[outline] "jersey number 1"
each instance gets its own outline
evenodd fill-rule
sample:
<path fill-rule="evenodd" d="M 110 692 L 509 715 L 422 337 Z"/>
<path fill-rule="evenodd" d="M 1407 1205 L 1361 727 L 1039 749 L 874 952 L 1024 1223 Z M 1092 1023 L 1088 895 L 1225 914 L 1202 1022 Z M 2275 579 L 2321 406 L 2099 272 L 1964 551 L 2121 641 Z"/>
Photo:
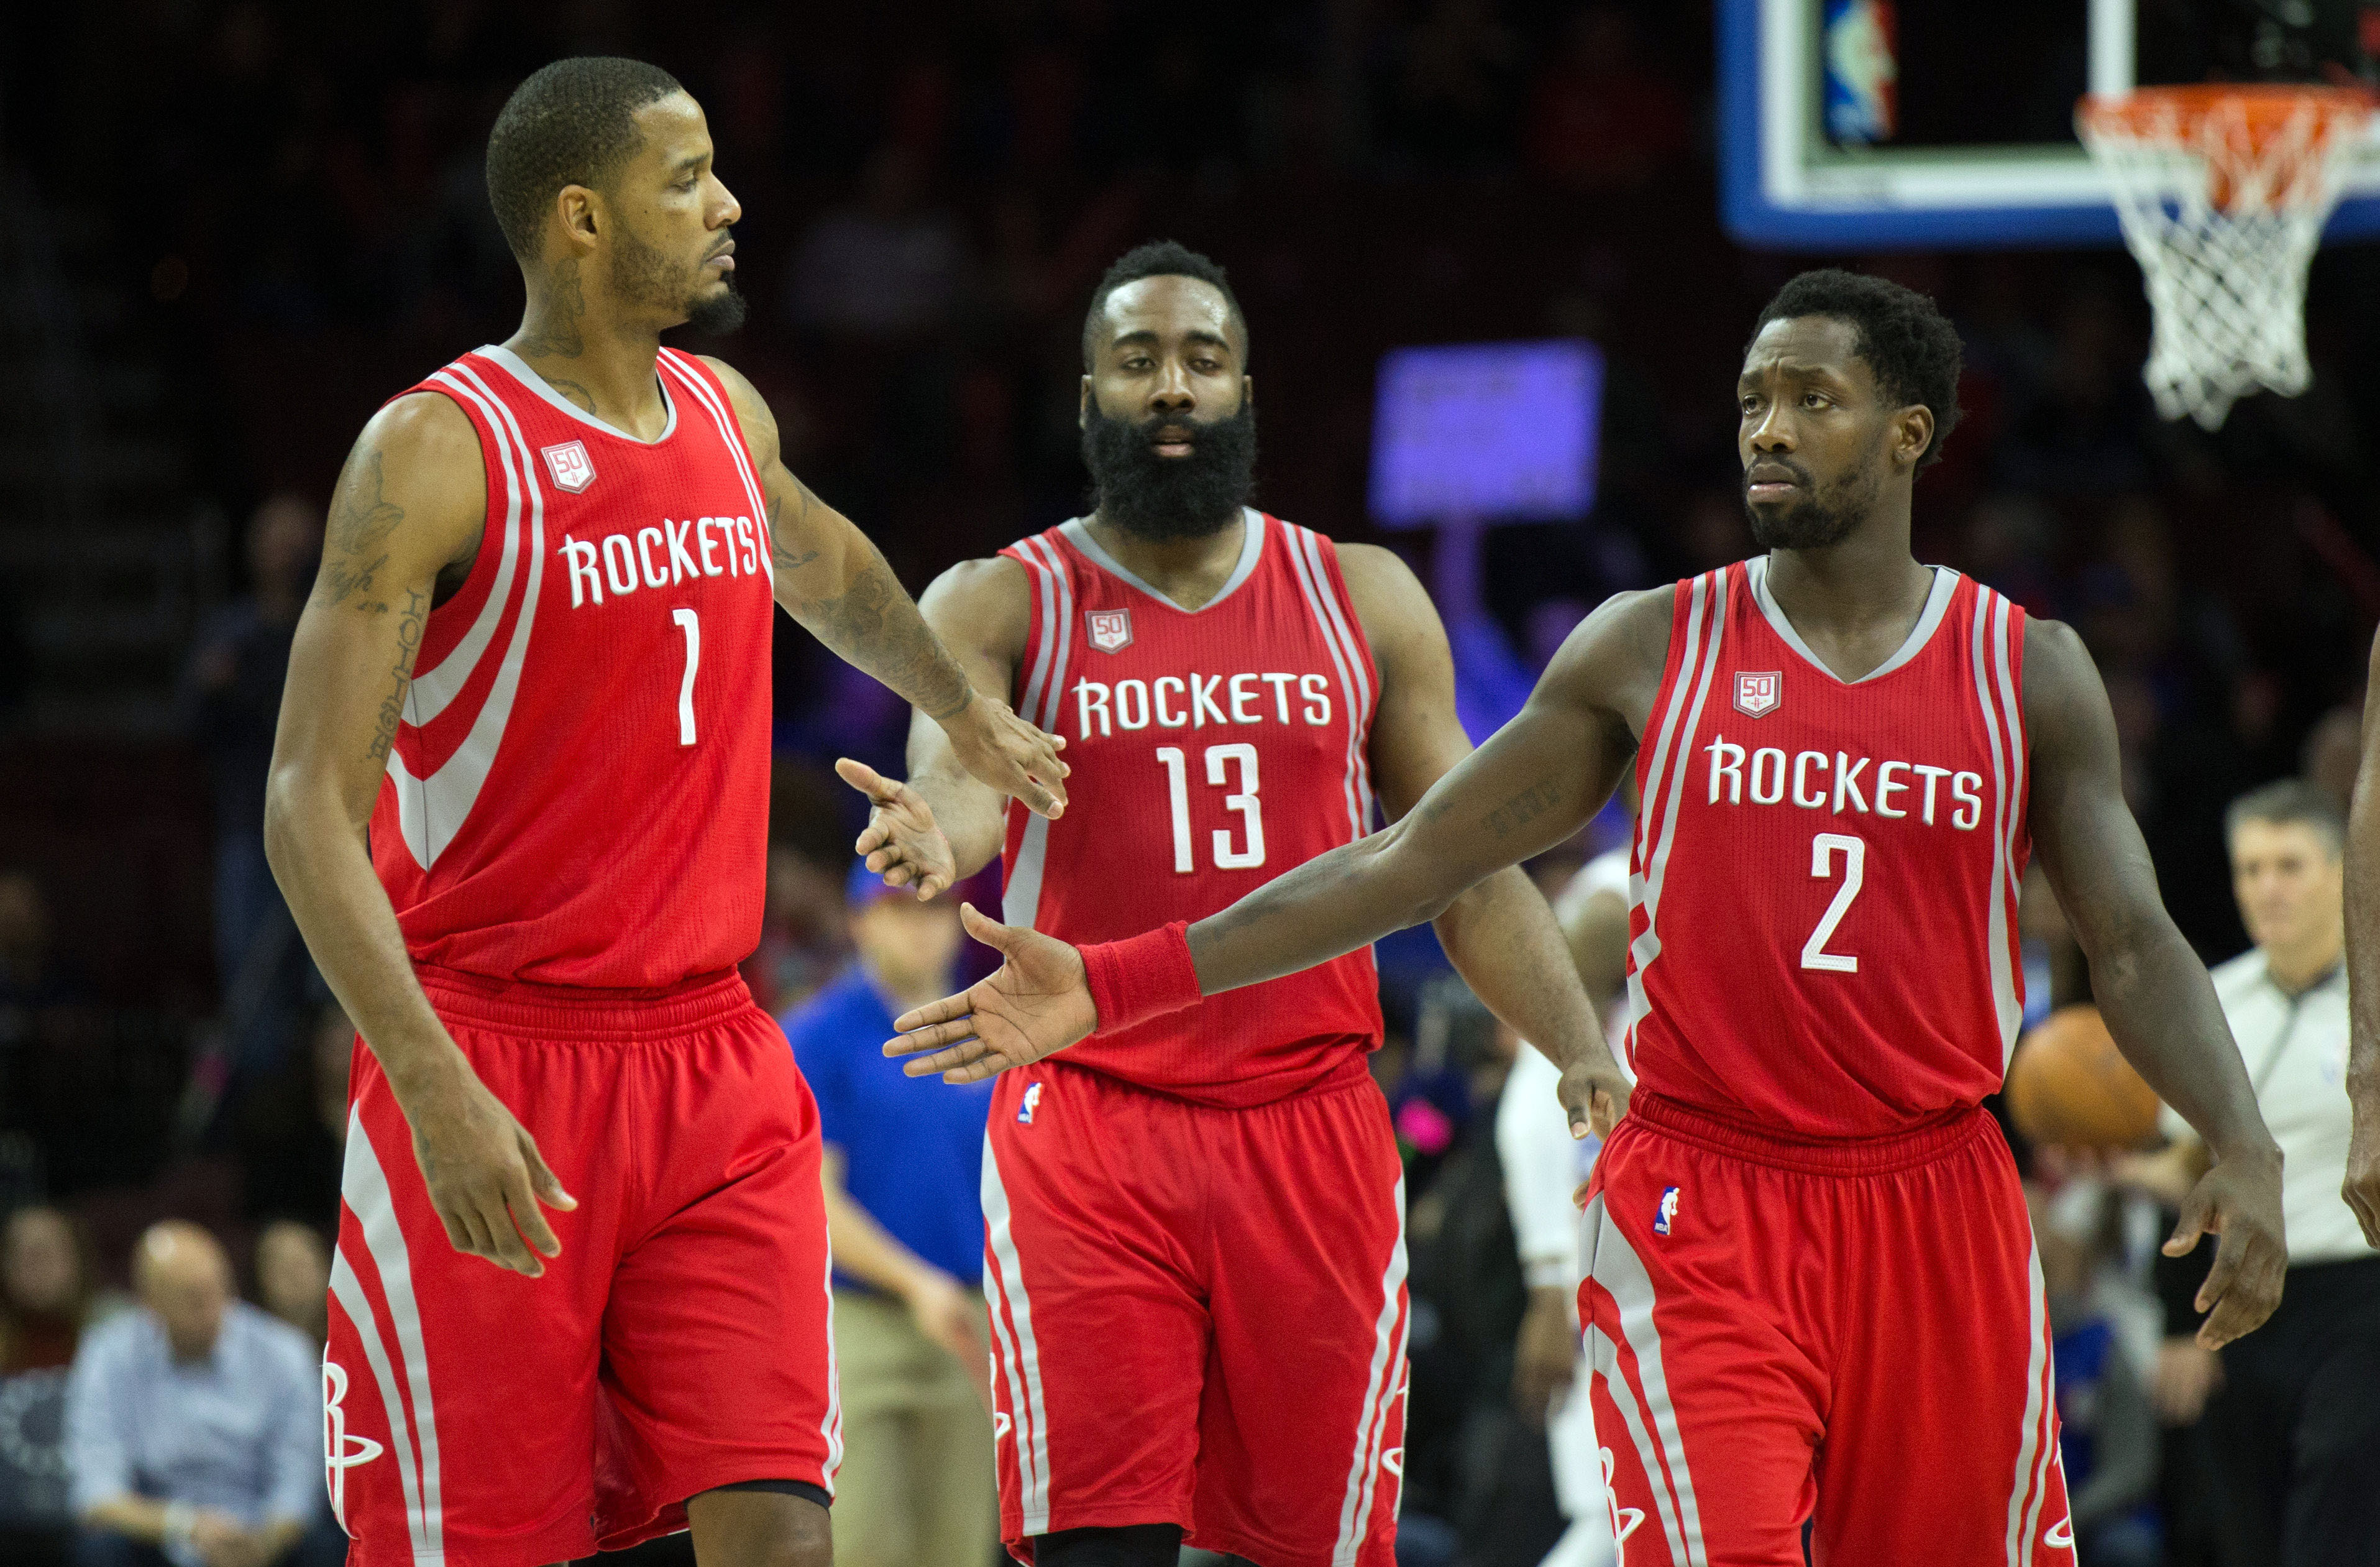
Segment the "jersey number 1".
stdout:
<path fill-rule="evenodd" d="M 700 653 L 700 634 L 698 613 L 690 608 L 679 608 L 673 611 L 673 620 L 682 631 L 686 646 L 686 658 L 678 702 L 679 745 L 691 747 L 698 741 L 693 697 Z"/>

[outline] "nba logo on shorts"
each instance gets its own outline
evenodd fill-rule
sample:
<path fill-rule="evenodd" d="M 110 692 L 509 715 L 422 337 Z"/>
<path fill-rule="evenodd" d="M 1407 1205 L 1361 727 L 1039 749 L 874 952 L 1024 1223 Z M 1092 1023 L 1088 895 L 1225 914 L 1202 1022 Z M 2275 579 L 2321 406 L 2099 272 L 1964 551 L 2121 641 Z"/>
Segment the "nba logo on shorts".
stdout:
<path fill-rule="evenodd" d="M 1043 1085 L 1038 1081 L 1026 1085 L 1015 1120 L 1021 1124 L 1032 1124 L 1043 1088 Z"/>
<path fill-rule="evenodd" d="M 1665 1187 L 1660 1198 L 1657 1215 L 1652 1227 L 1655 1233 L 1665 1236 L 1670 1233 L 1679 1205 L 1680 1187 L 1675 1186 Z"/>
<path fill-rule="evenodd" d="M 1087 612 L 1088 639 L 1094 648 L 1105 653 L 1118 652 L 1132 642 L 1133 637 L 1128 609 Z"/>
<path fill-rule="evenodd" d="M 583 442 L 574 441 L 542 448 L 541 452 L 557 487 L 573 494 L 584 492 L 595 480 L 595 471 Z"/>
<path fill-rule="evenodd" d="M 1733 704 L 1738 711 L 1752 718 L 1764 716 L 1777 709 L 1781 703 L 1781 672 L 1739 672 L 1736 675 Z"/>

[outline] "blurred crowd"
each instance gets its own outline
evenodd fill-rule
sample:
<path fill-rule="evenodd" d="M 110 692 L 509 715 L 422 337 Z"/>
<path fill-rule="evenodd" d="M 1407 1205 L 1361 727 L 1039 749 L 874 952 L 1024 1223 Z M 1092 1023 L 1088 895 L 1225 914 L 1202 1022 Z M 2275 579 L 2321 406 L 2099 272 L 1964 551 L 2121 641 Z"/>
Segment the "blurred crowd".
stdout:
<path fill-rule="evenodd" d="M 1485 540 L 1484 609 L 1515 661 L 1534 667 L 1600 598 L 1745 554 L 1729 392 L 1745 326 L 1798 259 L 1741 251 L 1717 227 L 1709 8 L 1635 0 L 1227 0 L 1195 12 L 1108 0 L 882 7 L 452 0 L 338 8 L 213 0 L 118 0 L 15 17 L 0 68 L 0 169 L 28 200 L 112 236 L 83 281 L 175 387 L 192 492 L 244 522 L 225 590 L 192 618 L 176 739 L 72 751 L 0 720 L 0 1560 L 67 1550 L 67 1518 L 110 1501 L 70 1471 L 69 1367 L 111 1355 L 122 1379 L 231 1334 L 261 1388 L 321 1325 L 353 1033 L 314 974 L 261 859 L 260 799 L 292 628 L 312 572 L 324 497 L 353 431 L 380 400 L 516 322 L 519 286 L 480 183 L 485 128 L 516 80 L 558 53 L 616 50 L 663 63 L 701 99 L 745 217 L 736 238 L 753 319 L 726 352 L 772 400 L 796 472 L 874 534 L 910 585 L 1078 510 L 1077 335 L 1087 288 L 1112 255 L 1144 237 L 1178 237 L 1230 266 L 1251 321 L 1266 507 L 1342 539 L 1375 538 L 1364 504 L 1374 364 L 1398 344 L 1560 335 L 1593 338 L 1609 363 L 1596 509 L 1583 520 L 1511 519 Z M 1918 549 L 2082 631 L 2114 698 L 2128 790 L 2181 929 L 2211 962 L 2246 952 L 2224 813 L 2252 785 L 2290 776 L 2343 803 L 2355 759 L 2365 644 L 2380 611 L 2380 283 L 2370 250 L 2320 258 L 2309 319 L 2313 389 L 2242 404 L 2217 435 L 2160 423 L 2138 379 L 2149 326 L 2131 263 L 2105 252 L 1850 258 L 1937 296 L 1966 338 L 1965 421 L 1917 492 Z M 1498 1104 L 1533 1060 L 1450 978 L 1427 933 L 1381 944 L 1390 1039 L 1377 1063 L 1408 1154 L 1415 1302 L 1405 1529 L 1417 1562 L 1594 1561 L 1594 1502 L 1562 1467 L 1568 1275 L 1542 1190 L 1577 1175 L 1498 1132 Z M 2208 1515 L 2198 1420 L 2219 1373 L 2173 1349 L 2158 1292 L 2155 1193 L 2052 1155 L 2033 1166 L 2066 1382 L 2096 1391 L 2068 1471 L 2105 1520 L 2086 1561 L 2228 1562 Z M 875 969 L 847 882 L 857 802 L 823 766 L 841 753 L 897 771 L 905 716 L 887 695 L 780 626 L 767 930 L 745 974 L 763 1004 L 790 1017 Z M 895 1248 L 844 1280 L 890 1377 L 882 1408 L 974 1412 L 925 1351 L 949 1354 L 967 1274 L 892 1211 L 868 1215 Z M 229 1567 L 320 1548 L 319 1517 L 281 1517 L 261 1426 L 252 1466 L 173 1520 L 169 1559 Z M 1608 995 L 1616 962 L 1608 869 L 1566 895 L 1584 974 Z M 2046 908 L 2028 911 L 2035 1003 L 2084 999 L 2080 969 Z M 1625 828 L 1618 814 L 1538 871 L 1558 897 Z M 175 1338 L 173 1292 L 219 1295 L 212 1333 Z M 135 814 L 188 824 L 94 867 Z M 1427 567 L 1427 532 L 1390 540 Z"/>

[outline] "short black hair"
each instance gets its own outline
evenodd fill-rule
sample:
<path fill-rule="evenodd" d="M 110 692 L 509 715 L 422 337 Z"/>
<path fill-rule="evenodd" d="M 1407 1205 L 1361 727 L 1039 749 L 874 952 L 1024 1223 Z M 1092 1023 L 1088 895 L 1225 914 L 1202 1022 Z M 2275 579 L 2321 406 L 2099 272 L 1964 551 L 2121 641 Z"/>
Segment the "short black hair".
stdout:
<path fill-rule="evenodd" d="M 1762 311 L 1753 329 L 1754 338 L 1773 321 L 1821 315 L 1846 322 L 1855 328 L 1858 356 L 1868 364 L 1883 395 L 1896 407 L 1925 406 L 1934 414 L 1934 435 L 1918 461 L 1920 468 L 1938 460 L 1942 445 L 1961 417 L 1957 396 L 1963 351 L 1957 331 L 1928 296 L 1879 277 L 1830 268 L 1804 272 L 1789 280 Z"/>
<path fill-rule="evenodd" d="M 1082 349 L 1086 371 L 1092 370 L 1099 346 L 1096 335 L 1107 301 L 1114 291 L 1130 284 L 1155 276 L 1186 276 L 1210 285 L 1221 294 L 1227 305 L 1230 319 L 1241 331 L 1244 362 L 1248 350 L 1249 336 L 1246 320 L 1222 266 L 1215 261 L 1172 239 L 1142 243 L 1115 261 L 1102 276 L 1091 298 L 1083 327 Z"/>
<path fill-rule="evenodd" d="M 2347 836 L 2347 820 L 2335 796 L 2301 779 L 2288 778 L 2265 784 L 2235 799 L 2226 810 L 2225 825 L 2227 844 L 2235 839 L 2241 826 L 2252 821 L 2276 825 L 2303 824 L 2316 832 L 2334 859 L 2343 856 Z"/>
<path fill-rule="evenodd" d="M 486 183 L 494 214 L 515 256 L 526 263 L 539 254 L 545 215 L 558 192 L 569 184 L 602 188 L 643 144 L 633 117 L 642 107 L 684 89 L 667 71 L 641 61 L 612 56 L 578 56 L 554 61 L 525 79 L 505 103 L 490 133 L 485 162 Z"/>

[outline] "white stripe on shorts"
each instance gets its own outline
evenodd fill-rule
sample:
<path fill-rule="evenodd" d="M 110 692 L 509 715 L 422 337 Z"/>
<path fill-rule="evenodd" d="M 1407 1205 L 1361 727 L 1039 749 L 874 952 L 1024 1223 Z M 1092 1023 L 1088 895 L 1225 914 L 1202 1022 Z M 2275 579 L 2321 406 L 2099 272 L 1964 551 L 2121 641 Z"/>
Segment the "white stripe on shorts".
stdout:
<path fill-rule="evenodd" d="M 1402 1294 L 1408 1262 L 1404 1233 L 1404 1183 L 1401 1172 L 1396 1182 L 1394 1198 L 1398 1219 L 1397 1236 L 1381 1282 L 1382 1305 L 1376 1321 L 1376 1340 L 1367 1385 L 1355 1431 L 1354 1448 L 1332 1562 L 1334 1567 L 1353 1567 L 1367 1537 L 1382 1456 L 1380 1451 L 1388 1425 L 1388 1409 L 1403 1385 L 1405 1323 Z"/>
<path fill-rule="evenodd" d="M 1661 1342 L 1654 1318 L 1655 1290 L 1641 1258 L 1609 1216 L 1600 1194 L 1590 1205 L 1587 1219 L 1593 1257 L 1589 1276 L 1611 1297 L 1636 1368 L 1641 1402 L 1618 1361 L 1617 1346 L 1593 1325 L 1587 1334 L 1595 1368 L 1605 1379 L 1611 1402 L 1620 1411 L 1646 1473 L 1670 1545 L 1670 1557 L 1682 1567 L 1707 1567 L 1708 1561 L 1693 1480 L 1667 1381 Z"/>
<path fill-rule="evenodd" d="M 982 1157 L 981 1198 L 987 1227 L 986 1284 L 990 1317 L 1005 1367 L 1018 1461 L 1022 1533 L 1028 1537 L 1050 1531 L 1049 1452 L 1046 1410 L 1036 1339 L 1020 1260 L 1013 1237 L 1011 1210 L 990 1136 L 986 1138 Z M 1002 1318 L 1003 1308 L 1014 1325 L 1014 1337 Z"/>
<path fill-rule="evenodd" d="M 438 1436 L 422 1325 L 411 1281 L 408 1252 L 384 1172 L 358 1112 L 351 1111 L 342 1180 L 342 1198 L 354 1215 L 380 1281 L 395 1338 L 397 1366 L 403 1370 L 418 1439 L 419 1465 L 418 1560 L 434 1562 L 443 1560 L 443 1514 Z M 358 1329 L 372 1318 L 368 1311 Z"/>

